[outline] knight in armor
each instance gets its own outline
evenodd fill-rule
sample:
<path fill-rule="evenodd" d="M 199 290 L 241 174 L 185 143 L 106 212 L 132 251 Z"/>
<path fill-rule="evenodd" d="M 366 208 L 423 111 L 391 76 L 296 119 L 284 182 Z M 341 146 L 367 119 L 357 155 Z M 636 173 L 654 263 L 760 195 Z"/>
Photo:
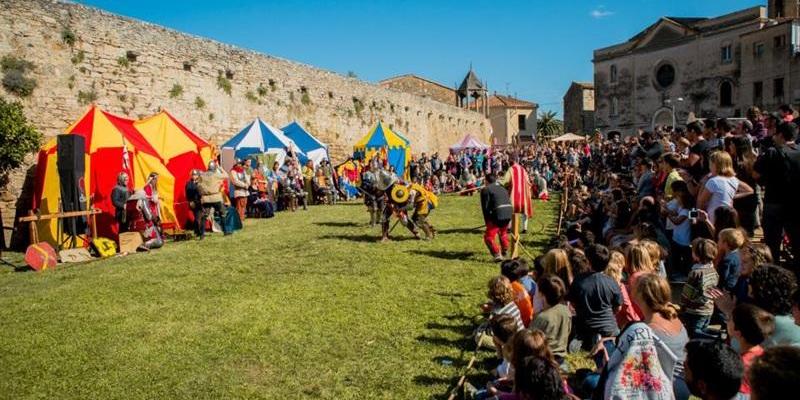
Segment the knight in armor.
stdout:
<path fill-rule="evenodd" d="M 374 227 L 380 220 L 385 206 L 385 194 L 383 190 L 378 189 L 378 179 L 376 174 L 378 171 L 373 168 L 372 163 L 364 165 L 364 171 L 362 174 L 360 187 L 364 197 L 364 202 L 370 215 L 370 227 Z"/>
<path fill-rule="evenodd" d="M 385 191 L 388 199 L 382 218 L 382 241 L 389 241 L 390 221 L 392 215 L 396 215 L 416 238 L 420 239 L 419 231 L 422 230 L 425 234 L 425 240 L 432 240 L 435 235 L 435 230 L 427 220 L 430 211 L 438 205 L 438 197 L 418 183 L 413 183 L 407 186 L 399 181 L 395 175 L 383 172 L 377 181 L 381 182 L 378 187 L 386 187 Z M 408 216 L 408 212 L 413 212 L 412 217 Z M 389 178 L 384 178 L 384 174 Z"/>

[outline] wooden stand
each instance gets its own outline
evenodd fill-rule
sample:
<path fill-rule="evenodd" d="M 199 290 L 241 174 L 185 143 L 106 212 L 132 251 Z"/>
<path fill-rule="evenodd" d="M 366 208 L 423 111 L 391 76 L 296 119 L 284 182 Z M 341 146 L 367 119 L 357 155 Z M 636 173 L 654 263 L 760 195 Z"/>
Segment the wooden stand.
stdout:
<path fill-rule="evenodd" d="M 99 209 L 93 209 L 86 211 L 58 212 L 53 214 L 37 215 L 31 209 L 28 216 L 19 218 L 20 223 L 26 222 L 30 223 L 29 227 L 30 239 L 31 244 L 39 243 L 38 230 L 36 223 L 40 221 L 57 219 L 57 234 L 56 238 L 58 250 L 61 250 L 66 241 L 80 239 L 87 244 L 92 240 L 87 237 L 80 237 L 80 235 L 72 236 L 62 242 L 63 224 L 62 219 L 76 217 L 85 217 L 89 218 L 90 238 L 97 238 L 96 221 L 96 215 L 103 212 Z"/>

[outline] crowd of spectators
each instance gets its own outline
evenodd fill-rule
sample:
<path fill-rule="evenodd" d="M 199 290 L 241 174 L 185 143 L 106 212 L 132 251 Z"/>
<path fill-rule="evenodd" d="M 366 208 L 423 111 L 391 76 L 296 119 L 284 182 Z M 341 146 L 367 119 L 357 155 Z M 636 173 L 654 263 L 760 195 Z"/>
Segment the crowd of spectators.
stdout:
<path fill-rule="evenodd" d="M 702 399 L 768 399 L 792 397 L 800 381 L 800 292 L 798 288 L 800 176 L 800 140 L 791 108 L 783 107 L 781 113 L 766 114 L 755 108 L 748 111 L 748 119 L 735 124 L 725 119 L 690 122 L 685 129 L 658 128 L 626 137 L 596 133 L 583 143 L 528 145 L 496 153 L 521 155 L 532 175 L 553 174 L 549 186 L 569 189 L 562 192 L 563 232 L 544 253 L 530 263 L 520 258 L 501 262 L 499 275 L 489 281 L 488 302 L 482 305 L 498 359 L 495 378 L 475 394 L 476 398 L 527 399 L 597 398 L 689 399 L 690 394 Z M 570 357 L 590 357 L 595 368 L 573 369 Z M 451 163 L 457 173 L 473 174 L 471 164 Z"/>

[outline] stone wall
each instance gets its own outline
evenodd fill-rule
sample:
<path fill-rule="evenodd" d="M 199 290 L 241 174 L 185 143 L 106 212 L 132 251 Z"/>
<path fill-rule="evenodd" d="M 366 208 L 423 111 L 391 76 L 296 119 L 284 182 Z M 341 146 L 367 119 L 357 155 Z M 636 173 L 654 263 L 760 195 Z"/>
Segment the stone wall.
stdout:
<path fill-rule="evenodd" d="M 37 67 L 30 75 L 38 82 L 33 94 L 23 100 L 28 118 L 48 137 L 56 135 L 81 116 L 91 102 L 110 112 L 133 118 L 145 117 L 165 108 L 201 136 L 220 144 L 258 115 L 278 128 L 295 119 L 329 145 L 333 161 L 342 160 L 351 150 L 351 146 L 379 120 L 411 139 L 414 152 L 444 151 L 468 132 L 488 140 L 489 122 L 481 114 L 460 109 L 434 100 L 392 90 L 309 66 L 200 38 L 77 4 L 48 0 L 0 0 L 0 56 L 11 55 L 33 62 Z M 11 183 L 0 196 L 0 210 L 7 225 L 13 216 L 18 202 L 20 210 L 26 208 L 26 196 L 31 190 L 23 188 L 26 175 L 35 159 L 31 156 L 27 168 L 12 173 Z M 0 88 L 0 96 L 15 97 Z"/>
<path fill-rule="evenodd" d="M 453 88 L 449 88 L 438 83 L 413 75 L 404 75 L 380 81 L 379 85 L 383 87 L 432 99 L 448 105 L 452 105 L 456 104 L 456 92 Z"/>

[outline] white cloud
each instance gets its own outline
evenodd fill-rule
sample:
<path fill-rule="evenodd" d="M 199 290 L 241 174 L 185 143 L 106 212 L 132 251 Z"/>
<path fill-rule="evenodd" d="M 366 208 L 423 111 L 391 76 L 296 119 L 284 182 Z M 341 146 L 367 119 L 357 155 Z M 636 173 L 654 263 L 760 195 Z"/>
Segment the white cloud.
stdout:
<path fill-rule="evenodd" d="M 607 10 L 604 5 L 603 7 L 602 5 L 596 8 L 589 13 L 592 18 L 599 19 L 605 18 L 611 16 L 615 14 L 613 11 Z"/>

